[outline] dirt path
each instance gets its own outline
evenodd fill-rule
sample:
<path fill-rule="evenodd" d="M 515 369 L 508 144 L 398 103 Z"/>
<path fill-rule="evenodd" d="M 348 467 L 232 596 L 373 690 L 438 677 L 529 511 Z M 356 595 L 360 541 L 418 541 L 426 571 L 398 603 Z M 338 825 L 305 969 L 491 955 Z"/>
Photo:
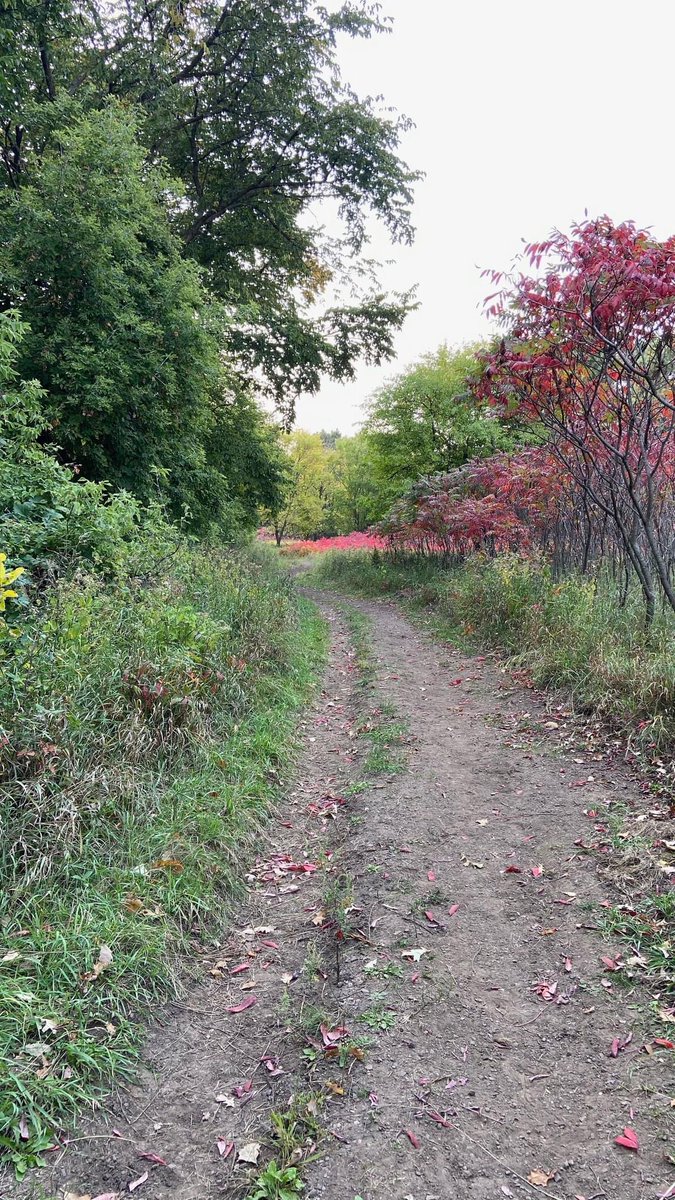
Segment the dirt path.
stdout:
<path fill-rule="evenodd" d="M 486 659 L 472 658 L 430 642 L 391 605 L 348 602 L 370 621 L 375 678 L 365 689 L 344 619 L 327 596 L 319 600 L 333 627 L 332 659 L 321 698 L 307 721 L 305 754 L 296 787 L 249 877 L 249 894 L 221 947 L 204 958 L 202 983 L 149 1036 L 144 1078 L 79 1131 L 81 1137 L 40 1180 L 49 1196 L 128 1194 L 129 1184 L 149 1173 L 134 1193 L 144 1200 L 207 1200 L 248 1195 L 247 1156 L 298 1162 L 319 1151 L 303 1172 L 307 1200 L 501 1200 L 502 1196 L 657 1200 L 675 1179 L 665 1155 L 670 1106 L 669 1051 L 643 1052 L 642 1010 L 650 998 L 600 961 L 611 952 L 594 931 L 593 905 L 609 896 L 594 864 L 577 846 L 602 819 L 604 804 L 628 783 L 578 750 L 562 753 L 563 716 L 552 720 L 540 701 Z M 639 1154 L 613 1144 L 626 1125 L 639 1136 Z M 398 742 L 408 762 L 400 772 L 390 757 Z M 612 1041 L 634 1038 L 616 1058 L 609 1055 Z M 11 1185 L 0 1196 L 27 1195 Z"/>

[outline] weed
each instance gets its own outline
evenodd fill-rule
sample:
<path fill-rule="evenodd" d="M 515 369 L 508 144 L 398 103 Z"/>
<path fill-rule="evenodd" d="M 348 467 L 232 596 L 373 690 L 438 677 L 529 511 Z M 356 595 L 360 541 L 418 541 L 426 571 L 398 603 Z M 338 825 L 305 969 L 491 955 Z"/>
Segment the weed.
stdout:
<path fill-rule="evenodd" d="M 305 1189 L 297 1166 L 279 1167 L 275 1160 L 271 1160 L 256 1179 L 253 1190 L 249 1195 L 251 1200 L 293 1200 Z"/>
<path fill-rule="evenodd" d="M 359 1020 L 373 1030 L 379 1032 L 383 1032 L 392 1028 L 396 1023 L 396 1018 L 394 1013 L 382 1003 L 384 997 L 373 997 L 373 1004 L 359 1016 Z"/>

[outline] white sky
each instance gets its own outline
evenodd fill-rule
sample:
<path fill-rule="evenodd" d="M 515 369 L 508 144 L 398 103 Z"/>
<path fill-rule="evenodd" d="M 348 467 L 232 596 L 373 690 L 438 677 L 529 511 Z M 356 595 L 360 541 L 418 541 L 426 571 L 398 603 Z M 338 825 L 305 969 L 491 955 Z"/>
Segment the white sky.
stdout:
<path fill-rule="evenodd" d="M 675 86 L 672 62 L 675 28 L 673 0 L 406 0 L 383 0 L 383 12 L 394 17 L 394 32 L 363 42 L 344 41 L 341 54 L 344 76 L 360 94 L 383 94 L 388 104 L 412 117 L 417 126 L 406 135 L 401 157 L 427 175 L 417 188 L 414 220 L 418 233 L 413 247 L 391 247 L 384 236 L 373 239 L 373 255 L 395 260 L 380 274 L 384 287 L 403 290 L 416 282 L 420 307 L 408 319 L 396 342 L 397 360 L 378 368 L 361 368 L 356 381 L 345 386 L 326 382 L 319 395 L 299 399 L 296 425 L 313 431 L 336 427 L 350 434 L 359 423 L 363 400 L 388 377 L 444 341 L 456 343 L 479 337 L 489 329 L 480 310 L 483 297 L 492 289 L 480 276 L 481 267 L 507 268 L 524 241 L 541 240 L 554 227 L 568 228 L 572 221 L 607 213 L 615 220 L 632 219 L 663 237 L 675 231 Z"/>

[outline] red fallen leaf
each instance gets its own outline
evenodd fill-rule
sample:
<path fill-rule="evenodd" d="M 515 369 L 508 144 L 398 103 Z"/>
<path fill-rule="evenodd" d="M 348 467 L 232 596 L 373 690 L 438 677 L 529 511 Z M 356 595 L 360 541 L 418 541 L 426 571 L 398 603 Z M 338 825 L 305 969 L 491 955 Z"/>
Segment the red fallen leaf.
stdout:
<path fill-rule="evenodd" d="M 463 682 L 462 678 L 457 678 L 449 682 L 449 686 L 454 687 L 458 686 L 459 685 Z"/>
<path fill-rule="evenodd" d="M 238 1004 L 227 1007 L 227 1011 L 232 1014 L 238 1014 L 254 1006 L 257 1002 L 257 996 L 251 995 Z"/>
<path fill-rule="evenodd" d="M 615 1143 L 627 1149 L 637 1152 L 639 1149 L 639 1141 L 637 1135 L 633 1129 L 629 1127 L 625 1127 L 622 1134 L 618 1136 L 614 1139 Z"/>
<path fill-rule="evenodd" d="M 135 1180 L 128 1183 L 128 1188 L 129 1192 L 134 1192 L 138 1188 L 142 1186 L 148 1179 L 148 1173 L 146 1170 L 139 1178 Z"/>
<path fill-rule="evenodd" d="M 601 960 L 605 967 L 609 971 L 617 971 L 621 969 L 620 957 L 613 958 L 609 956 L 601 956 Z"/>
<path fill-rule="evenodd" d="M 539 865 L 532 868 L 531 871 L 532 876 L 536 878 L 540 877 L 543 873 L 543 866 Z"/>
<path fill-rule="evenodd" d="M 427 877 L 430 882 L 432 882 L 436 880 L 436 876 L 435 871 L 431 870 L 427 872 Z"/>
<path fill-rule="evenodd" d="M 166 1166 L 167 1164 L 165 1160 L 155 1153 L 149 1152 L 139 1152 L 137 1156 L 141 1159 L 154 1163 L 154 1164 Z"/>
<path fill-rule="evenodd" d="M 234 976 L 247 971 L 251 968 L 249 963 L 244 963 L 238 965 L 230 970 L 229 975 Z"/>
<path fill-rule="evenodd" d="M 584 779 L 580 779 L 572 782 L 569 786 L 573 788 L 579 788 L 587 786 L 588 780 Z"/>
<path fill-rule="evenodd" d="M 216 1143 L 219 1155 L 226 1160 L 233 1151 L 235 1147 L 235 1142 L 228 1142 L 222 1138 L 218 1138 Z"/>
<path fill-rule="evenodd" d="M 261 945 L 265 946 L 265 947 L 279 950 L 279 947 L 277 943 L 271 940 L 267 939 L 261 939 Z"/>
<path fill-rule="evenodd" d="M 427 1114 L 430 1118 L 438 1124 L 446 1128 L 450 1128 L 451 1126 L 449 1121 L 439 1113 L 430 1109 Z"/>
<path fill-rule="evenodd" d="M 338 1042 L 349 1033 L 347 1027 L 336 1027 L 330 1031 L 325 1024 L 320 1024 L 320 1032 L 322 1036 L 324 1046 L 331 1046 Z"/>
<path fill-rule="evenodd" d="M 451 916 L 455 915 L 459 909 L 460 905 L 457 903 L 453 903 L 448 910 L 448 914 Z"/>
<path fill-rule="evenodd" d="M 293 872 L 298 872 L 311 873 L 318 870 L 317 864 L 310 862 L 306 862 L 301 864 L 291 863 L 287 865 L 286 870 Z"/>
<path fill-rule="evenodd" d="M 573 898 L 569 898 L 565 899 L 554 899 L 554 903 L 561 905 L 571 905 L 573 902 Z"/>
<path fill-rule="evenodd" d="M 411 982 L 414 984 L 418 983 L 420 978 L 420 974 L 419 972 L 415 972 L 411 977 Z"/>
<path fill-rule="evenodd" d="M 292 822 L 288 821 L 281 821 L 280 824 L 285 827 L 289 829 L 293 827 Z"/>
<path fill-rule="evenodd" d="M 399 849 L 401 853 L 411 853 L 411 848 L 408 846 L 401 846 Z"/>
<path fill-rule="evenodd" d="M 406 1129 L 404 1132 L 411 1144 L 415 1149 L 419 1149 L 420 1143 L 418 1137 L 410 1130 Z"/>
<path fill-rule="evenodd" d="M 426 918 L 430 923 L 435 924 L 437 923 L 435 916 L 431 910 L 426 910 L 424 914 Z"/>
<path fill-rule="evenodd" d="M 510 864 L 505 869 L 505 873 L 522 873 L 522 869 L 514 864 Z"/>
<path fill-rule="evenodd" d="M 666 1049 L 673 1050 L 675 1049 L 675 1043 L 667 1039 L 663 1038 L 653 1038 L 653 1044 L 661 1047 Z"/>
<path fill-rule="evenodd" d="M 233 1095 L 241 1099 L 246 1094 L 251 1092 L 253 1085 L 252 1080 L 247 1080 L 241 1085 L 236 1085 L 232 1090 Z"/>

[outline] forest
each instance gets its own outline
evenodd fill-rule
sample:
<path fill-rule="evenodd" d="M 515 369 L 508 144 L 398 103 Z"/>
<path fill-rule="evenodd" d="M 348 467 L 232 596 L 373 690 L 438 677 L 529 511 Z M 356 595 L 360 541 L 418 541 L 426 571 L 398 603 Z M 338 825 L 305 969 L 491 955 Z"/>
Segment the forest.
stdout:
<path fill-rule="evenodd" d="M 559 1016 L 578 988 L 599 1005 L 620 1004 L 618 974 L 650 1012 L 633 1045 L 658 1065 L 673 1047 L 672 863 L 675 772 L 675 240 L 600 214 L 524 247 L 509 269 L 483 272 L 490 334 L 476 341 L 449 338 L 405 364 L 396 341 L 418 302 L 413 289 L 387 290 L 371 245 L 373 227 L 395 248 L 414 244 L 414 194 L 424 174 L 402 158 L 411 122 L 379 97 L 359 96 L 341 72 L 344 44 L 384 40 L 392 25 L 370 0 L 320 6 L 311 0 L 129 0 L 122 6 L 98 0 L 0 4 L 0 1193 L 16 1199 L 117 1200 L 129 1190 L 163 1198 L 173 1144 L 157 1153 L 164 1117 L 148 1128 L 141 1166 L 84 1159 L 78 1181 L 57 1173 L 71 1142 L 136 1136 L 108 1101 L 112 1087 L 134 1087 L 148 1025 L 195 989 L 250 986 L 283 952 L 250 898 L 314 896 L 291 920 L 327 940 L 283 972 L 281 999 L 228 991 L 224 1013 L 282 1041 L 204 1082 L 197 1125 L 244 1108 L 259 1067 L 269 1087 L 269 1129 L 210 1134 L 200 1195 L 275 1200 L 322 1193 L 340 1200 L 375 1200 L 372 1145 L 329 1193 L 311 1174 L 326 1135 L 347 1141 L 331 1105 L 359 1101 L 378 1114 L 378 1090 L 354 1084 L 376 1036 L 387 1040 L 398 1010 L 385 988 L 433 986 L 421 939 L 444 933 L 465 902 L 420 848 L 451 793 L 445 775 L 427 775 L 437 800 L 412 795 L 406 846 L 427 889 L 378 949 L 376 921 L 362 915 L 395 871 L 360 845 L 369 819 L 379 848 L 402 836 L 392 815 L 413 742 L 423 763 L 454 761 L 455 747 L 428 745 L 411 692 L 447 695 L 440 669 L 453 654 L 451 688 L 482 677 L 486 658 L 522 692 L 519 728 L 567 732 L 557 752 L 587 790 L 596 841 L 572 843 L 599 860 L 603 901 L 596 932 L 623 948 L 601 959 L 617 986 L 577 978 L 567 993 L 551 977 L 523 985 Z M 362 365 L 381 366 L 381 382 L 363 402 L 357 430 L 300 428 L 295 407 L 331 380 L 355 388 Z M 420 1112 L 441 1136 L 459 1113 L 428 1098 L 433 1083 L 465 1087 L 464 1066 L 433 1063 L 395 1140 L 418 1152 Z M 534 1133 L 529 1176 L 504 1165 L 494 1142 L 495 1187 L 566 1187 L 556 1169 L 542 1172 Z M 516 873 L 533 893 L 550 866 L 503 865 L 517 850 L 504 844 L 486 905 Z M 502 818 L 493 791 L 480 795 L 485 815 L 451 813 L 454 842 Z M 611 1150 L 640 1150 L 630 1109 L 606 1114 Z M 305 797 L 308 728 L 334 757 Z M 610 1067 L 634 1037 L 619 1007 L 612 1011 Z M 369 1000 L 364 1012 L 349 1014 L 341 988 L 350 970 Z M 105 1112 L 118 1124 L 73 1138 L 74 1124 Z M 551 841 L 543 810 L 528 799 L 543 858 Z M 320 828 L 294 843 L 298 827 L 297 793 Z M 484 869 L 490 854 L 467 846 L 458 867 Z M 478 776 L 470 728 L 462 732 L 469 781 Z M 615 766 L 635 800 L 613 807 Z M 495 920 L 495 947 L 512 935 L 503 906 Z M 290 988 L 309 987 L 293 1027 Z M 546 918 L 548 936 L 572 916 L 565 907 Z M 654 1171 L 673 1161 L 652 1135 Z M 582 1200 L 594 1185 L 584 1176 L 564 1195 Z M 433 1190 L 440 1177 L 429 1148 L 424 1181 Z M 577 960 L 565 942 L 558 956 L 568 974 Z M 346 817 L 350 830 L 333 844 L 331 826 Z M 619 1166 L 595 1165 L 609 1187 Z M 410 662 L 391 648 L 411 637 Z M 181 1175 L 177 1197 L 196 1195 Z M 250 930 L 235 952 L 226 939 Z M 495 714 L 476 708 L 481 730 Z"/>

